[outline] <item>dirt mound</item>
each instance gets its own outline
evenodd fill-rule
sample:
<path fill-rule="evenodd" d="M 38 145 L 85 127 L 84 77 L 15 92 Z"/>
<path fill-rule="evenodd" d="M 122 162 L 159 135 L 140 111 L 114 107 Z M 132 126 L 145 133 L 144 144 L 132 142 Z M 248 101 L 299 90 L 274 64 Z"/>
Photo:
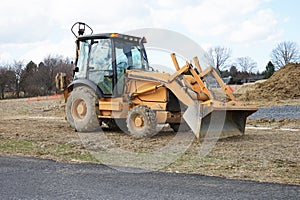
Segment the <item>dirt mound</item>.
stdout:
<path fill-rule="evenodd" d="M 266 100 L 264 101 L 273 100 L 280 100 L 293 99 L 300 98 L 300 64 L 290 63 L 280 69 L 273 74 L 270 78 L 263 82 L 256 83 L 250 87 L 245 86 L 249 89 L 242 93 L 238 92 L 238 99 L 246 101 L 257 100 Z"/>

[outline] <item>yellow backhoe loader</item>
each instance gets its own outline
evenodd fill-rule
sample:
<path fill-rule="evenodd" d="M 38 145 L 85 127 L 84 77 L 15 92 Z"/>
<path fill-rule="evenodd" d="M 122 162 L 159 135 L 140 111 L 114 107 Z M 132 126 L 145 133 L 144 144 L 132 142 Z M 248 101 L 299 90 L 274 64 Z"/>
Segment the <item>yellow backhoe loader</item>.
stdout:
<path fill-rule="evenodd" d="M 135 138 L 151 137 L 157 133 L 157 125 L 168 123 L 174 131 L 186 131 L 191 130 L 197 138 L 206 137 L 226 137 L 244 134 L 247 116 L 257 111 L 257 106 L 248 106 L 236 101 L 232 93 L 212 66 L 202 71 L 197 57 L 192 58 L 195 67 L 188 61 L 182 68 L 178 64 L 175 53 L 170 54 L 176 70 L 175 74 L 163 73 L 155 71 L 149 66 L 144 44 L 147 39 L 118 33 L 93 34 L 93 30 L 86 23 L 78 22 L 72 26 L 72 31 L 76 38 L 76 57 L 72 82 L 63 74 L 59 74 L 56 79 L 57 87 L 63 91 L 66 102 L 66 117 L 71 126 L 79 132 L 89 132 L 99 130 L 100 126 L 105 125 L 112 129 L 118 127 L 124 130 Z M 212 81 L 219 87 L 209 86 Z M 78 34 L 73 31 L 78 25 Z M 84 34 L 88 27 L 90 34 Z"/>

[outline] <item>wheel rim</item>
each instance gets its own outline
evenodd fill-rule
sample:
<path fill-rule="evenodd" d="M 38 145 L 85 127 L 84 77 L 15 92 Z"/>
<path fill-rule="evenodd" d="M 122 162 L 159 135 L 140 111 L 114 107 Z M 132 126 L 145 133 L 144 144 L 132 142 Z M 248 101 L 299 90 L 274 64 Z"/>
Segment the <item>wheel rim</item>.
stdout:
<path fill-rule="evenodd" d="M 131 119 L 132 124 L 132 128 L 133 127 L 137 130 L 139 130 L 143 128 L 144 126 L 145 120 L 143 116 L 138 114 L 136 114 L 132 116 L 132 121 Z"/>
<path fill-rule="evenodd" d="M 84 100 L 82 99 L 76 99 L 73 103 L 72 105 L 71 112 L 74 119 L 76 118 L 77 119 L 81 119 L 85 118 L 85 117 L 87 113 L 87 106 Z"/>

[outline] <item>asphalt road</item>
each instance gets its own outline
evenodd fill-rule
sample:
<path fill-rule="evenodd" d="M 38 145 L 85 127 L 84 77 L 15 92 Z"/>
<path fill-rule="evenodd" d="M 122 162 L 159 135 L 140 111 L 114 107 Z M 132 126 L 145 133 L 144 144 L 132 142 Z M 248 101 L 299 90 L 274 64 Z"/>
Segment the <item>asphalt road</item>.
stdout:
<path fill-rule="evenodd" d="M 250 181 L 231 180 L 222 178 L 197 175 L 152 172 L 144 173 L 125 173 L 103 165 L 95 164 L 75 164 L 61 163 L 48 160 L 20 157 L 0 155 L 0 199 L 101 199 L 215 199 L 299 199 L 300 193 L 300 186 L 268 183 L 261 183 Z"/>

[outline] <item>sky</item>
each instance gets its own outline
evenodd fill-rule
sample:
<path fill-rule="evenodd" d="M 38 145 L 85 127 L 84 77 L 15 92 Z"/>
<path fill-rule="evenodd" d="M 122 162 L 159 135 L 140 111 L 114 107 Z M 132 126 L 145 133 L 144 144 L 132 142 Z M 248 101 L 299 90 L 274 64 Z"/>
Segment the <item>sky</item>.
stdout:
<path fill-rule="evenodd" d="M 209 47 L 221 46 L 230 48 L 232 52 L 230 62 L 234 62 L 238 57 L 249 57 L 257 63 L 257 71 L 263 71 L 270 59 L 271 50 L 280 42 L 287 41 L 295 42 L 300 46 L 300 11 L 299 13 L 300 1 L 290 0 L 187 0 L 132 0 L 128 1 L 114 0 L 80 0 L 53 0 L 49 1 L 43 0 L 10 0 L 1 2 L 0 25 L 0 64 L 8 64 L 14 61 L 21 61 L 25 63 L 32 61 L 38 64 L 49 55 L 61 55 L 65 57 L 74 58 L 75 54 L 75 39 L 70 30 L 71 26 L 78 21 L 85 22 L 93 28 L 95 33 L 117 32 L 124 33 L 137 29 L 153 28 L 164 29 L 180 33 L 194 41 L 207 51 Z"/>

